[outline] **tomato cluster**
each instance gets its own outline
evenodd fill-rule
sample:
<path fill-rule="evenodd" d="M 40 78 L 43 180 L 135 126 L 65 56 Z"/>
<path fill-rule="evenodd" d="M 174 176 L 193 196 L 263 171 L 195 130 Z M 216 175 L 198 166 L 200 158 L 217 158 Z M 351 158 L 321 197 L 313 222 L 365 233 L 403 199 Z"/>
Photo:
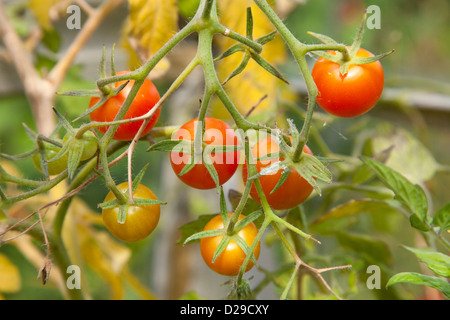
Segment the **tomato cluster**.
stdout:
<path fill-rule="evenodd" d="M 204 190 L 216 188 L 229 181 L 238 169 L 240 157 L 238 135 L 225 121 L 210 117 L 204 117 L 203 123 L 196 118 L 184 123 L 172 136 L 172 141 L 179 144 L 170 148 L 170 163 L 174 173 L 187 186 L 197 189 Z M 379 61 L 367 63 L 346 65 L 347 72 L 342 74 L 342 64 L 321 57 L 315 64 L 311 75 L 318 88 L 317 103 L 325 110 L 334 115 L 341 117 L 354 117 L 363 114 L 371 109 L 381 96 L 384 82 L 384 73 Z M 284 161 L 280 147 L 270 135 L 255 143 L 251 150 L 251 154 L 256 171 L 259 175 L 251 179 L 257 178 L 267 203 L 275 210 L 286 210 L 297 206 L 307 200 L 313 190 L 313 186 L 292 165 L 278 169 L 266 170 L 271 166 Z M 208 267 L 221 275 L 232 276 L 238 275 L 248 254 L 242 248 L 244 242 L 251 248 L 259 232 L 253 221 L 233 232 L 213 233 L 207 231 L 228 228 L 219 214 L 209 221 L 203 229 L 205 233 L 200 239 L 200 253 Z M 160 209 L 159 205 L 130 205 L 126 207 L 126 218 L 123 223 L 119 222 L 119 207 L 103 209 L 102 215 L 105 225 L 111 233 L 121 240 L 129 242 L 142 240 L 154 230 L 159 221 Z M 124 119 L 135 118 L 146 114 L 156 105 L 160 97 L 153 83 L 146 79 L 132 103 Z M 91 121 L 110 122 L 115 119 L 120 108 L 129 95 L 133 80 L 116 95 L 110 98 L 97 109 L 90 113 Z M 142 121 L 119 124 L 113 139 L 127 141 L 133 139 L 141 126 Z M 136 199 L 157 199 L 151 190 L 140 183 L 133 195 Z M 51 161 L 55 151 L 50 147 L 47 154 L 49 170 L 53 173 L 63 167 Z M 260 253 L 260 242 L 258 241 L 253 252 L 254 258 L 250 259 L 244 272 L 250 271 Z M 157 110 L 152 117 L 142 135 L 148 134 L 158 119 L 161 110 Z M 250 189 L 250 196 L 258 202 L 262 203 L 254 180 Z M 242 168 L 242 182 L 247 185 L 249 170 L 246 158 Z M 360 48 L 354 56 L 358 58 L 372 57 L 372 53 Z M 105 198 L 105 202 L 114 201 L 115 197 L 111 191 Z M 128 188 L 127 182 L 117 186 L 125 194 Z M 217 250 L 223 243 L 224 237 L 229 237 L 220 255 Z M 309 147 L 304 145 L 303 154 L 314 155 Z M 90 102 L 90 108 L 99 102 L 99 98 L 93 97 Z M 98 128 L 101 133 L 105 133 L 109 126 L 105 125 Z M 236 243 L 234 235 L 240 238 L 239 243 Z M 116 89 L 124 82 L 115 83 Z M 240 214 L 239 222 L 245 217 Z"/>

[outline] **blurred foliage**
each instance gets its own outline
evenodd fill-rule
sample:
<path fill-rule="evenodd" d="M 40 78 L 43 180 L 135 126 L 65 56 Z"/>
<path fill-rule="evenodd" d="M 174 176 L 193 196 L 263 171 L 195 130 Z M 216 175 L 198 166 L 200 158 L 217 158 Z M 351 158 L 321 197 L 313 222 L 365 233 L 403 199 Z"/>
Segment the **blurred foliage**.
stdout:
<path fill-rule="evenodd" d="M 323 197 L 314 196 L 298 210 L 290 213 L 292 219 L 302 220 L 306 231 L 320 233 L 322 246 L 303 243 L 298 249 L 306 251 L 305 261 L 323 267 L 342 264 L 353 264 L 352 270 L 334 271 L 327 275 L 333 288 L 350 299 L 417 299 L 423 297 L 423 287 L 406 285 L 385 287 L 389 277 L 396 273 L 405 271 L 422 273 L 424 269 L 414 254 L 400 245 L 415 247 L 424 243 L 418 241 L 417 231 L 411 227 L 407 217 L 399 209 L 377 200 L 391 199 L 392 193 L 377 193 L 383 186 L 369 169 L 355 157 L 362 155 L 379 155 L 394 142 L 397 147 L 385 158 L 390 167 L 404 174 L 414 182 L 427 187 L 435 212 L 449 201 L 450 131 L 449 112 L 416 111 L 409 106 L 382 103 L 368 115 L 357 119 L 329 119 L 319 111 L 314 124 L 318 130 L 312 134 L 310 146 L 318 154 L 329 152 L 339 155 L 354 156 L 356 160 L 329 165 L 337 174 L 335 178 L 344 188 L 335 189 L 325 185 Z M 394 48 L 396 52 L 381 62 L 386 70 L 386 87 L 400 86 L 416 88 L 427 91 L 448 92 L 450 85 L 450 2 L 446 0 L 412 0 L 378 1 L 347 0 L 343 1 L 313 0 L 299 5 L 289 12 L 285 20 L 287 26 L 298 38 L 306 43 L 315 42 L 306 31 L 326 34 L 341 42 L 350 43 L 357 29 L 362 10 L 373 3 L 381 8 L 381 29 L 366 30 L 363 46 L 377 54 Z M 50 282 L 44 287 L 36 277 L 36 268 L 15 246 L 7 244 L 0 248 L 0 274 L 9 274 L 9 285 L 0 277 L 0 294 L 9 299 L 62 299 L 56 284 Z M 33 144 L 23 129 L 22 122 L 34 129 L 33 121 L 28 102 L 21 92 L 2 92 L 0 99 L 0 152 L 17 154 L 28 151 Z M 126 284 L 113 283 L 115 277 L 103 273 L 96 264 L 87 268 L 87 279 L 94 298 L 110 297 L 111 292 L 108 285 L 120 287 L 115 296 L 131 299 L 152 296 L 142 292 L 127 272 L 124 276 Z M 154 286 L 150 261 L 155 253 L 153 240 L 160 236 L 157 232 L 154 237 L 137 244 L 123 245 L 121 249 L 130 251 L 129 269 L 140 276 L 138 280 L 150 287 Z M 164 180 L 162 165 L 165 158 L 156 154 L 149 154 L 139 147 L 134 157 L 136 169 L 149 161 L 153 163 L 146 176 L 147 181 L 159 195 L 160 182 Z M 60 91 L 93 88 L 95 79 L 83 78 L 83 70 L 97 64 L 95 58 L 91 65 L 73 65 L 66 77 Z M 107 192 L 101 181 L 95 181 L 80 196 L 86 203 L 85 210 L 95 217 L 99 213 L 96 204 Z M 79 115 L 87 107 L 87 98 L 74 98 L 57 96 L 56 107 L 69 118 Z M 205 197 L 186 190 L 187 198 L 186 214 L 196 218 L 200 213 L 188 208 L 201 208 L 203 214 L 218 211 Z M 290 268 L 290 257 L 269 232 L 265 238 L 265 244 L 273 254 L 281 271 Z M 372 264 L 382 265 L 382 282 L 381 290 L 366 290 L 367 266 Z M 302 96 L 295 103 L 289 98 L 285 105 L 280 104 L 277 113 L 283 112 L 299 124 L 303 120 L 298 110 L 304 108 Z M 294 81 L 299 77 L 299 70 L 281 53 L 273 61 L 285 63 L 281 68 L 288 78 Z M 42 49 L 36 57 L 36 68 L 43 72 L 55 63 L 55 56 Z M 275 270 L 271 270 L 277 297 L 289 279 L 285 274 L 279 276 Z M 191 16 L 198 1 L 180 0 L 182 19 Z M 31 160 L 14 163 L 26 177 L 36 177 Z M 47 49 L 57 50 L 63 29 L 59 33 L 47 32 Z M 305 289 L 302 295 L 312 299 L 331 298 L 327 292 Z M 126 179 L 125 164 L 120 163 L 111 171 L 117 179 Z M 23 15 L 13 21 L 24 35 L 28 30 Z M 315 288 L 310 277 L 303 277 L 304 288 Z M 243 108 L 251 106 L 256 98 L 245 96 Z M 0 70 L 0 83 L 10 81 L 9 75 Z M 188 291 L 184 298 L 205 295 L 201 292 Z M 365 182 L 370 182 L 373 188 L 354 188 Z M 425 78 L 425 82 L 412 82 L 416 77 Z M 44 19 L 41 23 L 50 26 L 50 22 Z M 171 122 L 162 115 L 162 122 Z M 95 226 L 93 230 L 102 230 L 101 226 Z M 6 63 L 0 60 L 0 69 Z M 1 284 L 9 286 L 5 291 Z M 102 243 L 93 241 L 92 246 Z"/>

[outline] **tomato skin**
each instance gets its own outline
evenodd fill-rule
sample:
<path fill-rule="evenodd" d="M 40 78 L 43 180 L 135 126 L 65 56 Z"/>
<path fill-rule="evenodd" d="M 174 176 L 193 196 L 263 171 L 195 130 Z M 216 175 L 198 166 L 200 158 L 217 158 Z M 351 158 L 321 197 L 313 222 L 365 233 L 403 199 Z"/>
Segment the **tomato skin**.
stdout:
<path fill-rule="evenodd" d="M 129 119 L 139 117 L 146 114 L 159 101 L 160 97 L 156 87 L 149 79 L 145 79 L 123 119 Z M 122 105 L 126 99 L 135 81 L 131 80 L 116 96 L 110 98 L 100 107 L 91 113 L 89 118 L 93 121 L 104 122 L 110 122 L 114 120 Z M 120 124 L 112 139 L 122 141 L 129 141 L 133 139 L 144 121 L 135 121 L 135 122 Z M 141 136 L 143 136 L 150 132 L 158 120 L 161 110 L 157 109 L 151 118 Z M 89 107 L 93 106 L 101 99 L 98 97 L 92 97 L 89 103 Z M 103 135 L 107 130 L 109 126 L 98 127 L 98 129 Z M 125 83 L 127 81 L 121 81 L 114 84 L 116 88 Z M 117 75 L 128 73 L 130 71 L 118 71 Z"/>
<path fill-rule="evenodd" d="M 246 257 L 245 252 L 231 239 L 228 245 L 215 260 L 213 264 L 212 261 L 214 253 L 222 238 L 222 236 L 214 236 L 212 237 L 205 237 L 200 239 L 200 250 L 203 258 L 208 267 L 217 273 L 227 276 L 233 276 L 237 275 Z M 253 221 L 239 231 L 238 235 L 251 247 L 258 233 L 258 230 Z M 205 231 L 223 228 L 224 224 L 221 215 L 217 215 L 208 222 L 204 229 Z M 253 252 L 256 260 L 259 258 L 260 250 L 260 243 L 259 241 Z M 245 272 L 249 271 L 255 264 L 249 259 Z M 239 218 L 240 221 L 245 216 L 241 215 Z M 229 213 L 230 218 L 233 213 Z"/>
<path fill-rule="evenodd" d="M 178 175 L 191 160 L 191 154 L 187 152 L 170 152 L 170 160 L 173 170 L 179 179 L 187 185 L 193 188 L 200 189 L 211 189 L 216 187 L 213 179 L 204 164 L 202 159 L 189 171 L 180 177 Z M 211 145 L 238 145 L 238 140 L 237 136 L 230 126 L 223 121 L 215 118 L 205 117 L 205 127 L 204 144 Z M 214 166 L 219 178 L 219 184 L 222 185 L 232 177 L 238 168 L 239 160 L 239 150 L 226 152 L 209 153 L 209 157 Z M 173 135 L 172 139 L 180 139 L 193 141 L 195 136 L 195 131 L 198 123 L 197 119 L 192 119 L 186 123 Z"/>
<path fill-rule="evenodd" d="M 67 167 L 68 154 L 66 153 L 61 157 L 57 159 L 54 159 L 55 157 L 61 149 L 54 145 L 47 145 L 45 149 L 45 157 L 47 161 L 47 167 L 49 175 L 57 175 L 64 171 Z M 43 172 L 40 161 L 41 156 L 39 151 L 32 156 L 32 161 L 36 169 L 42 173 Z"/>
<path fill-rule="evenodd" d="M 318 88 L 317 103 L 327 112 L 336 116 L 348 118 L 358 116 L 367 112 L 376 104 L 382 94 L 384 83 L 384 72 L 381 63 L 378 61 L 372 63 L 360 65 L 350 65 L 346 75 L 340 74 L 340 65 L 336 63 L 321 57 L 317 61 L 312 70 L 312 76 Z M 360 57 L 370 57 L 374 55 L 365 49 L 360 48 L 355 56 Z M 332 54 L 337 54 L 334 52 L 328 52 Z"/>
<path fill-rule="evenodd" d="M 313 190 L 313 187 L 294 169 L 292 169 L 288 177 L 281 186 L 278 187 L 276 191 L 270 194 L 279 181 L 283 171 L 281 169 L 272 174 L 261 176 L 259 179 L 262 189 L 269 204 L 273 209 L 280 210 L 290 209 L 300 204 L 306 200 Z M 271 137 L 266 137 L 255 144 L 251 150 L 253 159 L 272 153 L 279 152 L 279 147 Z M 262 161 L 256 160 L 255 166 L 258 173 L 263 169 L 280 160 L 276 159 L 271 159 Z M 253 183 L 250 193 L 253 199 L 260 203 L 260 200 L 255 186 Z M 244 163 L 242 173 L 244 183 L 248 182 L 247 181 L 248 172 L 247 163 Z M 305 145 L 303 151 L 312 155 L 312 153 L 308 146 Z"/>
<path fill-rule="evenodd" d="M 160 204 L 155 205 L 149 205 L 129 206 L 125 223 L 121 224 L 117 222 L 119 211 L 119 207 L 104 209 L 102 211 L 102 219 L 107 229 L 117 238 L 126 242 L 135 242 L 143 239 L 150 235 L 157 225 L 160 217 Z M 137 199 L 158 199 L 149 188 L 142 184 L 141 183 L 133 194 L 133 197 Z M 128 182 L 124 182 L 117 186 L 121 192 L 128 192 Z M 115 199 L 115 195 L 110 191 L 103 202 L 111 201 Z"/>

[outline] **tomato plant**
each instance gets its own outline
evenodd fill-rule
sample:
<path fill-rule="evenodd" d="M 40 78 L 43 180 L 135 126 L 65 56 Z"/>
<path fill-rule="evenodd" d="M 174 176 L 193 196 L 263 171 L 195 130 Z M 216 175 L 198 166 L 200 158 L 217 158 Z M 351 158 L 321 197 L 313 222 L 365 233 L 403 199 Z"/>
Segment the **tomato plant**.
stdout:
<path fill-rule="evenodd" d="M 133 119 L 145 115 L 153 108 L 160 98 L 159 94 L 156 87 L 149 79 L 145 79 L 137 94 L 123 119 Z M 90 113 L 90 117 L 92 121 L 105 122 L 109 122 L 114 121 L 116 116 L 127 97 L 135 81 L 131 81 L 116 95 L 111 97 L 98 108 Z M 120 124 L 113 137 L 115 140 L 126 141 L 132 140 L 139 130 L 144 120 Z M 159 117 L 160 113 L 160 108 L 154 113 L 141 135 L 145 135 L 153 128 Z M 92 107 L 101 100 L 99 97 L 91 97 L 88 107 Z M 110 126 L 101 126 L 97 129 L 104 134 Z M 120 81 L 115 83 L 115 88 L 119 87 L 125 83 L 125 81 Z M 130 71 L 120 71 L 116 73 L 119 75 L 128 73 Z"/>
<path fill-rule="evenodd" d="M 58 39 L 52 39 L 58 32 L 50 27 L 58 14 L 41 14 L 62 12 L 68 1 L 24 1 L 7 7 L 0 1 L 1 58 L 17 68 L 27 99 L 16 105 L 31 104 L 32 114 L 23 120 L 30 144 L 11 143 L 3 137 L 18 139 L 10 128 L 9 117 L 0 117 L 1 136 L 0 171 L 0 298 L 17 298 L 12 290 L 45 292 L 33 282 L 36 277 L 23 277 L 14 266 L 28 260 L 43 280 L 58 298 L 165 299 L 216 298 L 223 293 L 213 288 L 225 279 L 215 274 L 228 276 L 225 283 L 231 287 L 226 298 L 249 299 L 267 295 L 282 299 L 333 299 L 369 297 L 406 299 L 413 297 L 411 290 L 397 290 L 397 283 L 426 284 L 449 298 L 448 240 L 450 204 L 433 204 L 433 174 L 447 170 L 449 166 L 433 158 L 423 145 L 395 127 L 394 134 L 383 136 L 390 127 L 382 119 L 369 116 L 348 120 L 340 117 L 355 117 L 368 111 L 376 103 L 400 104 L 404 112 L 408 99 L 390 94 L 383 98 L 384 75 L 379 60 L 390 53 L 375 55 L 361 48 L 363 31 L 369 24 L 366 11 L 351 46 L 326 36 L 308 32 L 321 43 L 303 43 L 292 32 L 293 20 L 313 6 L 328 18 L 338 11 L 334 0 L 327 15 L 316 1 L 307 1 L 299 7 L 266 0 L 238 1 L 198 0 L 192 15 L 179 22 L 181 1 L 128 1 L 129 12 L 121 40 L 132 53 L 128 71 L 116 72 L 114 47 L 109 61 L 104 50 L 98 53 L 98 78 L 79 91 L 82 77 L 75 66 L 67 72 L 77 52 L 111 9 L 126 0 L 105 0 L 93 5 L 88 0 L 79 3 L 87 18 L 74 42 L 62 52 L 57 52 Z M 391 251 L 416 242 L 428 250 L 407 247 L 423 264 L 410 272 L 394 273 L 412 265 L 408 261 L 397 267 L 398 256 Z M 33 178 L 25 166 L 14 167 L 15 162 L 32 157 L 37 167 L 46 164 L 52 176 Z M 407 39 L 394 29 L 382 41 L 397 39 L 397 44 Z M 423 129 L 422 112 L 413 112 L 413 124 Z M 167 203 L 159 200 L 146 185 L 155 184 Z M 42 32 L 26 31 L 34 21 L 42 23 Z M 241 159 L 244 164 L 239 179 L 233 179 Z M 198 240 L 200 253 L 185 245 Z M 363 276 L 378 266 L 380 271 L 366 280 Z M 89 98 L 78 105 L 71 103 L 75 96 Z M 206 275 L 198 272 L 198 266 L 214 270 Z M 169 152 L 165 161 L 152 151 Z M 426 266 L 431 270 L 427 275 L 414 272 Z M 34 50 L 37 43 L 55 51 Z M 112 23 L 107 28 L 110 35 L 119 34 L 110 29 L 120 23 Z M 314 112 L 320 107 L 336 116 Z M 35 20 L 25 11 L 34 6 Z M 308 21 L 323 25 L 323 19 L 295 20 Z M 154 235 L 157 226 L 163 227 L 161 237 Z M 372 39 L 381 39 L 380 35 L 375 27 Z M 168 287 L 153 286 L 153 278 Z M 103 202 L 98 196 L 102 189 L 107 195 Z M 20 281 L 9 281 L 15 277 L 27 283 L 20 289 Z M 364 44 L 374 52 L 376 48 L 369 41 Z M 313 56 L 320 56 L 310 71 Z M 15 156 L 5 153 L 13 145 Z M 0 81 L 9 80 L 8 75 L 0 74 Z M 156 263 L 167 257 L 169 263 Z M 51 270 L 62 271 L 50 277 Z M 283 8 L 283 19 L 276 13 Z M 144 278 L 136 273 L 145 269 Z M 258 275 L 249 277 L 250 269 Z"/>
<path fill-rule="evenodd" d="M 280 169 L 275 172 L 264 175 L 258 178 L 261 184 L 262 189 L 269 204 L 274 209 L 280 210 L 292 208 L 304 202 L 314 189 L 295 169 L 291 169 L 288 177 L 280 186 L 275 189 L 280 180 L 284 169 Z M 279 152 L 279 148 L 275 141 L 269 136 L 258 141 L 253 147 L 251 151 L 258 174 L 264 169 L 275 163 L 283 160 L 283 158 L 274 158 L 263 160 L 258 160 L 264 157 Z M 243 165 L 242 176 L 245 184 L 247 181 L 248 175 L 247 162 Z M 253 184 L 250 193 L 253 199 L 260 201 L 256 188 Z M 308 146 L 305 145 L 303 151 L 311 155 L 312 153 Z"/>
<path fill-rule="evenodd" d="M 384 83 L 384 72 L 381 63 L 377 61 L 365 64 L 350 64 L 346 73 L 342 74 L 340 64 L 322 57 L 316 61 L 312 70 L 312 76 L 318 88 L 319 92 L 317 98 L 317 102 L 323 109 L 332 114 L 341 117 L 355 117 L 363 114 L 369 111 L 377 102 L 382 94 Z M 356 54 L 356 58 L 363 58 L 372 57 L 375 55 L 364 49 L 360 48 Z M 328 52 L 334 56 L 337 52 Z"/>
<path fill-rule="evenodd" d="M 160 205 L 157 204 L 153 205 L 128 205 L 126 212 L 126 217 L 124 223 L 119 222 L 119 207 L 103 209 L 102 212 L 102 218 L 105 225 L 112 234 L 119 239 L 126 242 L 134 242 L 142 240 L 152 233 L 158 224 L 160 216 Z M 157 199 L 157 198 L 151 189 L 142 184 L 139 184 L 133 194 L 133 197 L 137 199 Z M 128 190 L 128 182 L 124 182 L 116 186 L 121 192 L 126 193 Z M 113 192 L 109 192 L 105 198 L 104 202 L 112 201 L 116 198 Z"/>
<path fill-rule="evenodd" d="M 213 260 L 216 250 L 223 238 L 223 236 L 214 236 L 210 237 L 205 237 L 200 239 L 200 251 L 203 258 L 208 267 L 219 274 L 229 276 L 234 276 L 238 274 L 243 263 L 246 257 L 245 253 L 239 245 L 234 240 L 230 240 L 226 246 L 213 262 Z M 254 223 L 250 222 L 237 232 L 237 236 L 241 237 L 250 248 L 256 238 L 258 231 Z M 203 231 L 219 229 L 224 228 L 224 223 L 221 215 L 217 215 L 210 220 L 204 228 Z M 260 250 L 260 243 L 258 242 L 253 252 L 256 260 L 259 258 Z M 253 268 L 254 264 L 251 259 L 247 265 L 245 271 L 246 272 Z M 239 216 L 239 220 L 243 220 L 244 216 Z"/>
<path fill-rule="evenodd" d="M 231 178 L 237 170 L 239 162 L 239 151 L 237 150 L 226 152 L 213 151 L 198 159 L 195 165 L 187 172 L 182 175 L 180 175 L 185 166 L 193 163 L 193 154 L 195 151 L 195 144 L 186 152 L 170 152 L 170 160 L 173 170 L 180 180 L 191 187 L 199 189 L 211 189 L 216 187 L 216 184 L 212 177 L 210 172 L 205 164 L 206 161 L 211 162 L 217 172 L 219 185 L 223 184 Z M 204 123 L 204 131 L 203 142 L 205 146 L 232 146 L 234 147 L 238 145 L 238 138 L 234 131 L 228 124 L 221 120 L 216 118 L 206 117 Z M 197 118 L 191 120 L 184 124 L 173 134 L 173 139 L 177 139 L 190 141 L 194 141 L 198 123 L 200 123 Z"/>

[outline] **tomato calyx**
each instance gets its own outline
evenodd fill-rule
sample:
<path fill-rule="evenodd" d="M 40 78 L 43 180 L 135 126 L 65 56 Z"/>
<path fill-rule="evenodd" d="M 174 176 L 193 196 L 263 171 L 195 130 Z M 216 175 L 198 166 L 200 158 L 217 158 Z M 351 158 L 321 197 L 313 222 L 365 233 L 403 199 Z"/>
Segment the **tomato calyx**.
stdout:
<path fill-rule="evenodd" d="M 53 109 L 59 120 L 61 125 L 66 129 L 66 133 L 62 141 L 62 147 L 60 151 L 60 157 L 67 156 L 67 166 L 69 179 L 72 179 L 76 170 L 81 162 L 90 159 L 97 153 L 98 147 L 98 140 L 94 133 L 91 131 L 79 128 L 77 129 L 71 126 L 69 122 L 55 109 Z"/>
<path fill-rule="evenodd" d="M 239 235 L 239 231 L 254 221 L 263 213 L 262 210 L 258 210 L 247 215 L 241 218 L 241 216 L 236 212 L 228 212 L 226 207 L 224 195 L 222 187 L 220 187 L 220 199 L 221 213 L 220 213 L 223 223 L 223 227 L 221 228 L 209 230 L 205 230 L 197 232 L 188 237 L 183 243 L 184 245 L 190 242 L 204 238 L 220 236 L 222 237 L 215 251 L 211 262 L 214 263 L 220 255 L 227 247 L 231 241 L 234 241 L 243 251 L 247 256 L 250 254 L 250 258 L 253 263 L 256 264 L 256 258 L 253 252 L 245 240 Z M 216 215 L 212 215 L 208 221 L 216 217 Z"/>
<path fill-rule="evenodd" d="M 161 205 L 165 205 L 167 203 L 160 200 L 154 199 L 134 198 L 130 199 L 128 189 L 123 192 L 118 189 L 117 186 L 111 186 L 110 191 L 117 195 L 115 199 L 98 204 L 98 207 L 103 210 L 108 209 L 119 208 L 118 220 L 116 221 L 120 224 L 124 224 L 126 220 L 127 216 L 128 209 L 133 206 Z M 141 182 L 147 168 L 148 163 L 137 175 L 133 181 L 131 188 L 131 195 L 135 194 L 135 193 Z"/>
<path fill-rule="evenodd" d="M 367 13 L 365 11 L 359 29 L 351 45 L 349 46 L 344 46 L 343 51 L 311 51 L 311 53 L 340 65 L 340 73 L 342 77 L 346 76 L 351 65 L 358 65 L 369 64 L 378 61 L 394 52 L 393 50 L 377 55 L 366 57 L 358 57 L 357 55 L 361 45 L 366 25 Z M 306 32 L 310 35 L 321 41 L 322 43 L 332 45 L 338 45 L 340 44 L 328 36 L 312 32 Z"/>
<path fill-rule="evenodd" d="M 214 126 L 218 124 L 219 120 L 212 118 L 206 118 L 204 122 L 208 123 L 208 128 L 205 128 L 206 124 L 204 126 L 198 125 L 196 119 L 189 121 L 175 132 L 175 136 L 180 132 L 182 139 L 172 139 L 160 141 L 150 146 L 147 151 L 155 151 L 170 152 L 172 162 L 172 155 L 178 155 L 176 165 L 184 164 L 184 166 L 176 171 L 177 176 L 181 178 L 199 165 L 204 166 L 213 182 L 211 188 L 215 188 L 219 192 L 220 183 L 224 183 L 224 178 L 220 176 L 220 168 L 216 170 L 215 163 L 215 155 L 221 153 L 226 154 L 239 151 L 244 148 L 238 142 L 237 136 L 233 135 L 230 139 L 234 142 L 230 144 L 213 144 L 218 141 L 228 142 L 227 137 L 227 129 L 224 131 L 219 130 L 220 126 Z M 224 162 L 218 162 L 226 164 L 226 159 L 220 159 Z M 221 124 L 226 124 L 220 120 Z"/>
<path fill-rule="evenodd" d="M 291 119 L 287 119 L 290 126 L 289 135 L 284 134 L 279 130 L 274 130 L 271 136 L 279 147 L 279 151 L 264 155 L 255 159 L 248 159 L 252 161 L 278 160 L 248 178 L 250 180 L 259 179 L 261 176 L 274 174 L 280 170 L 283 170 L 280 178 L 275 186 L 270 192 L 270 194 L 274 193 L 288 178 L 292 170 L 297 171 L 314 189 L 320 196 L 321 190 L 317 180 L 327 183 L 331 183 L 332 177 L 331 173 L 325 165 L 325 163 L 336 161 L 336 160 L 318 157 L 303 151 L 301 153 L 299 157 L 297 154 L 298 146 L 306 146 L 300 143 L 301 136 Z M 290 141 L 285 138 L 290 137 Z M 250 152 L 248 157 L 252 157 Z"/>

